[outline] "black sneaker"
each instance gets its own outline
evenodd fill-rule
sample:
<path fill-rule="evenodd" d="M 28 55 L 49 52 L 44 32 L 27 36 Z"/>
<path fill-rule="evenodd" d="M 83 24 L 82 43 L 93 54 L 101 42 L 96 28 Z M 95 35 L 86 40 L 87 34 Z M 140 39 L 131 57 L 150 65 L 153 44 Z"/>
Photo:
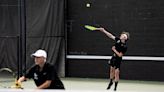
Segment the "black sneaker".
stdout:
<path fill-rule="evenodd" d="M 114 88 L 114 91 L 116 91 L 116 88 Z"/>
<path fill-rule="evenodd" d="M 107 90 L 109 90 L 113 84 L 113 82 L 112 82 L 108 85 Z"/>

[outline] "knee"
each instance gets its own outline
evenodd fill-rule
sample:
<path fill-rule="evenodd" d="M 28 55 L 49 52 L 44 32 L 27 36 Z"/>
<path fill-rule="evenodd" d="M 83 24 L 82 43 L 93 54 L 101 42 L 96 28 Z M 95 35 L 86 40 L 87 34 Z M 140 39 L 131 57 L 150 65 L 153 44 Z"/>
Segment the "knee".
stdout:
<path fill-rule="evenodd" d="M 115 77 L 119 77 L 119 73 L 120 73 L 119 69 L 116 69 L 115 72 Z"/>
<path fill-rule="evenodd" d="M 112 66 L 110 69 L 111 74 L 112 73 L 114 72 L 114 68 Z"/>

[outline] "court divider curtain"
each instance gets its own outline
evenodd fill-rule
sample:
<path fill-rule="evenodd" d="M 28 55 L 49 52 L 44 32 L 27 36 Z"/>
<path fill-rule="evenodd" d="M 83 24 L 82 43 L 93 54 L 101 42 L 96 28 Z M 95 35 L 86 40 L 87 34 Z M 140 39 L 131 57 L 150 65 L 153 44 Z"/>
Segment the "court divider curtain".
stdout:
<path fill-rule="evenodd" d="M 43 49 L 47 51 L 48 55 L 47 62 L 49 62 L 55 65 L 57 69 L 61 76 L 64 76 L 65 72 L 64 70 L 65 64 L 64 66 L 65 52 L 65 43 L 64 22 L 64 0 L 25 0 L 26 5 L 25 10 L 26 8 L 26 49 L 25 47 L 26 53 L 26 68 L 23 64 L 22 66 L 25 70 L 32 66 L 34 64 L 34 60 L 29 56 L 34 52 L 39 49 Z M 18 59 L 17 53 L 18 49 L 17 38 L 20 34 L 19 30 L 20 28 L 19 22 L 20 20 L 18 12 L 19 8 L 18 5 L 18 1 L 20 0 L 1 0 L 0 5 L 0 12 L 1 10 L 0 17 L 0 33 L 1 31 L 0 38 L 0 54 L 1 52 L 0 59 L 0 68 L 5 67 L 11 68 L 12 70 L 16 71 L 17 69 L 17 57 Z"/>

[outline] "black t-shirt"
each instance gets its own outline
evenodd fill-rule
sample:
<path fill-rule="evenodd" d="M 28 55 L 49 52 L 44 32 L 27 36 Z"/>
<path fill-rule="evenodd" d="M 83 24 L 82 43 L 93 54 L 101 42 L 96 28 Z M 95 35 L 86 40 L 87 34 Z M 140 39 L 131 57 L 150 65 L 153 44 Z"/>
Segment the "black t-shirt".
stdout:
<path fill-rule="evenodd" d="M 115 40 L 115 44 L 114 45 L 116 49 L 118 52 L 122 52 L 124 55 L 127 50 L 127 46 L 126 43 L 122 43 L 120 39 L 121 38 L 116 37 Z M 117 58 L 117 55 L 116 56 Z"/>
<path fill-rule="evenodd" d="M 50 87 L 46 88 L 49 89 L 55 89 L 57 85 L 58 86 L 63 86 L 63 85 L 56 72 L 55 68 L 53 67 L 54 66 L 48 63 L 45 63 L 45 64 L 42 71 L 39 71 L 39 68 L 41 68 L 37 65 L 35 65 L 29 69 L 29 70 L 25 76 L 27 78 L 32 78 L 35 82 L 36 85 L 39 86 L 45 82 L 47 80 L 52 80 Z"/>

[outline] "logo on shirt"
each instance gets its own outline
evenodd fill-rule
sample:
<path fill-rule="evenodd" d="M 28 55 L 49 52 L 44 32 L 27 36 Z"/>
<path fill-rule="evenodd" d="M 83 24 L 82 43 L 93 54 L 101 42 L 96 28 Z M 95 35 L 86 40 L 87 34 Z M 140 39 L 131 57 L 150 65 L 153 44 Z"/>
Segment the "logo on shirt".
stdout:
<path fill-rule="evenodd" d="M 117 43 L 120 43 L 120 40 L 118 40 Z"/>
<path fill-rule="evenodd" d="M 38 80 L 38 76 L 35 72 L 34 74 L 34 79 L 37 80 Z"/>
<path fill-rule="evenodd" d="M 44 72 L 43 75 L 46 75 L 48 73 Z"/>

